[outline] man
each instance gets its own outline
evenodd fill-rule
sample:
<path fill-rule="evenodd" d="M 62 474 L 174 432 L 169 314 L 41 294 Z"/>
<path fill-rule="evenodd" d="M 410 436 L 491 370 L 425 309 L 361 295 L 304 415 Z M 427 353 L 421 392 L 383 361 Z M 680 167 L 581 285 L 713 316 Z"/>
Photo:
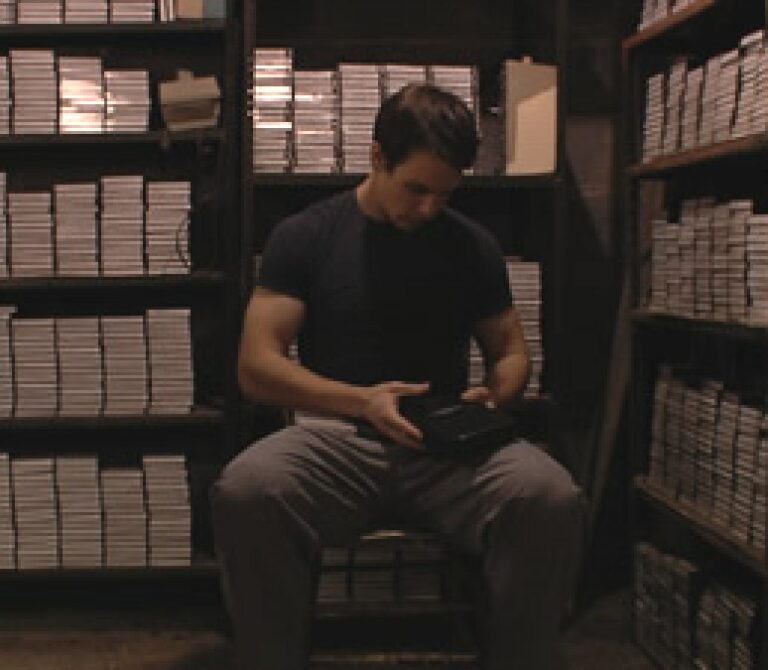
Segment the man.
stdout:
<path fill-rule="evenodd" d="M 213 489 L 214 523 L 234 627 L 238 667 L 242 670 L 298 670 L 306 666 L 315 569 L 322 545 L 348 543 L 383 519 L 397 518 L 438 532 L 454 545 L 481 558 L 490 597 L 484 665 L 489 670 L 547 670 L 554 667 L 560 622 L 579 558 L 584 515 L 581 494 L 567 473 L 544 452 L 523 441 L 464 459 L 437 458 L 425 452 L 419 430 L 398 413 L 398 397 L 433 391 L 461 393 L 465 400 L 503 405 L 519 396 L 525 387 L 529 362 L 521 327 L 510 296 L 503 257 L 495 239 L 479 225 L 446 208 L 447 199 L 476 155 L 477 139 L 473 115 L 458 98 L 430 85 L 409 86 L 382 103 L 374 128 L 371 174 L 355 189 L 333 196 L 280 223 L 272 234 L 263 255 L 260 279 L 245 316 L 239 361 L 240 386 L 251 400 L 339 418 L 325 427 L 290 426 L 250 446 L 227 466 Z M 483 387 L 467 389 L 467 339 L 476 336 L 484 355 L 487 373 Z M 302 366 L 287 357 L 289 344 L 298 336 Z"/>

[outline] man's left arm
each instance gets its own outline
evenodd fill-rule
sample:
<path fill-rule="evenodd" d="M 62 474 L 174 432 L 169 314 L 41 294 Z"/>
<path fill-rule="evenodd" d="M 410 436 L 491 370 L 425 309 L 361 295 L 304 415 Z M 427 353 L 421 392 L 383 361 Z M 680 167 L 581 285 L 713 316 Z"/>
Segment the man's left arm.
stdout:
<path fill-rule="evenodd" d="M 469 389 L 461 396 L 465 400 L 476 402 L 491 402 L 498 406 L 512 402 L 521 395 L 527 383 L 530 370 L 530 359 L 521 324 L 516 310 L 510 306 L 501 312 L 476 322 L 473 333 L 482 351 L 485 365 L 486 374 L 483 386 Z"/>

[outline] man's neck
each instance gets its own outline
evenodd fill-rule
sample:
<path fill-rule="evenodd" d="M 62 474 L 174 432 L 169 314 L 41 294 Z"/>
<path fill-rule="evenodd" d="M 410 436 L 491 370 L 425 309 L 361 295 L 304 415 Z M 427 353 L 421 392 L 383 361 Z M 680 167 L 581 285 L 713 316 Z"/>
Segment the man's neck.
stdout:
<path fill-rule="evenodd" d="M 362 213 L 368 218 L 377 221 L 386 222 L 386 215 L 383 208 L 378 203 L 374 193 L 371 174 L 356 188 L 356 197 L 358 205 Z"/>

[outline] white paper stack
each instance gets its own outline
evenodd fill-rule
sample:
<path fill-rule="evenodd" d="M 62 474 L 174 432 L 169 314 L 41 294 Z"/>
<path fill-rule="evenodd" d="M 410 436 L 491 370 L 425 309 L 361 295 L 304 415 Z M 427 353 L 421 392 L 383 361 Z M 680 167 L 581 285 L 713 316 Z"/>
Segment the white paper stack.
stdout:
<path fill-rule="evenodd" d="M 59 88 L 59 133 L 101 133 L 103 129 L 105 103 L 104 99 L 102 62 L 100 57 L 72 57 L 60 56 L 58 60 Z"/>
<path fill-rule="evenodd" d="M 338 141 L 339 114 L 337 104 L 336 71 L 295 71 L 294 76 L 294 171 L 300 173 L 332 173 L 338 171 L 337 145 Z"/>
<path fill-rule="evenodd" d="M 20 417 L 48 417 L 56 415 L 58 406 L 57 390 L 58 382 L 55 346 L 55 327 L 53 318 L 13 318 L 11 322 L 11 326 L 15 379 L 15 416 Z"/>
<path fill-rule="evenodd" d="M 53 254 L 51 196 L 50 192 L 32 192 L 28 193 L 12 193 L 8 194 L 10 234 L 8 238 L 10 242 L 11 275 L 18 277 L 32 277 L 51 276 L 53 272 Z"/>
<path fill-rule="evenodd" d="M 661 155 L 664 127 L 665 73 L 659 73 L 648 78 L 646 85 L 646 98 L 643 131 L 642 156 L 643 161 L 649 161 Z"/>
<path fill-rule="evenodd" d="M 375 118 L 381 102 L 378 65 L 372 64 L 363 64 L 343 63 L 338 65 L 341 102 L 340 106 L 341 124 L 341 161 L 342 171 L 346 173 L 367 173 L 370 168 L 370 154 Z"/>
<path fill-rule="evenodd" d="M 100 568 L 103 562 L 102 549 L 102 520 L 97 457 L 91 455 L 56 456 L 56 486 L 58 494 L 58 502 L 61 545 L 61 568 Z"/>
<path fill-rule="evenodd" d="M 764 133 L 768 127 L 768 49 L 764 41 L 758 56 L 757 81 L 755 95 L 756 99 L 752 122 L 752 133 Z"/>
<path fill-rule="evenodd" d="M 427 83 L 427 67 L 423 65 L 387 63 L 380 66 L 380 81 L 383 99 L 387 98 L 409 84 L 414 83 Z"/>
<path fill-rule="evenodd" d="M 698 143 L 700 118 L 704 71 L 703 66 L 689 70 L 686 75 L 685 92 L 682 105 L 683 109 L 682 114 L 681 138 L 680 145 L 682 150 L 690 150 L 695 148 Z"/>
<path fill-rule="evenodd" d="M 57 319 L 57 342 L 59 373 L 59 385 L 60 399 L 59 414 L 63 416 L 97 416 L 101 414 L 103 400 L 102 395 L 102 360 L 98 317 L 68 317 Z"/>
<path fill-rule="evenodd" d="M 140 469 L 126 468 L 103 468 L 100 473 L 104 526 L 104 564 L 108 567 L 142 567 L 147 565 L 147 531 L 144 493 L 143 474 Z"/>
<path fill-rule="evenodd" d="M 13 522 L 11 476 L 9 454 L 0 452 L 0 570 L 11 570 L 15 568 L 16 562 L 16 540 Z"/>
<path fill-rule="evenodd" d="M 664 133 L 662 143 L 662 152 L 666 155 L 676 153 L 680 148 L 681 128 L 683 104 L 685 96 L 685 84 L 687 76 L 687 60 L 683 58 L 677 58 L 672 64 L 669 71 L 666 91 Z"/>
<path fill-rule="evenodd" d="M 768 325 L 768 214 L 753 214 L 749 219 L 747 226 L 746 249 L 746 260 L 748 304 L 748 321 L 755 325 Z"/>
<path fill-rule="evenodd" d="M 53 458 L 13 458 L 11 462 L 11 473 L 16 534 L 17 564 L 18 569 L 50 569 L 59 567 L 58 534 L 58 520 L 55 496 Z"/>
<path fill-rule="evenodd" d="M 731 212 L 728 235 L 728 284 L 729 316 L 732 321 L 742 322 L 746 320 L 747 314 L 747 283 L 746 245 L 747 223 L 752 213 L 752 202 L 748 200 L 734 200 L 729 203 Z"/>
<path fill-rule="evenodd" d="M 737 107 L 732 135 L 736 137 L 743 137 L 749 135 L 753 132 L 754 118 L 756 112 L 758 76 L 760 58 L 764 42 L 764 30 L 758 30 L 743 37 L 740 42 L 740 80 Z"/>
<path fill-rule="evenodd" d="M 11 339 L 11 319 L 16 307 L 4 305 L 0 305 L 0 418 L 9 418 L 13 413 L 14 399 L 12 365 L 13 361 Z"/>
<path fill-rule="evenodd" d="M 55 71 L 55 58 L 53 50 L 14 49 L 10 50 L 11 75 L 13 96 L 13 134 L 54 134 L 57 130 L 57 83 Z"/>
<path fill-rule="evenodd" d="M 191 184 L 187 180 L 173 182 L 147 182 L 146 189 L 145 239 L 146 249 L 147 273 L 153 275 L 186 274 L 190 273 L 189 230 L 191 203 Z"/>
<path fill-rule="evenodd" d="M 9 277 L 9 269 L 7 249 L 8 219 L 6 203 L 7 201 L 7 176 L 5 172 L 0 172 L 0 279 Z"/>
<path fill-rule="evenodd" d="M 713 314 L 712 257 L 713 238 L 712 223 L 714 208 L 714 200 L 710 198 L 701 198 L 696 200 L 692 206 L 695 210 L 694 228 L 695 232 L 695 257 L 694 261 L 695 275 L 695 313 L 697 317 L 706 318 L 711 318 Z"/>
<path fill-rule="evenodd" d="M 701 114 L 698 142 L 700 146 L 709 145 L 715 141 L 715 129 L 718 117 L 717 111 L 718 109 L 719 81 L 721 65 L 719 54 L 708 59 L 704 66 L 704 77 L 702 93 Z"/>
<path fill-rule="evenodd" d="M 140 316 L 101 316 L 101 323 L 103 354 L 104 393 L 104 415 L 139 415 L 145 412 L 147 405 L 147 357 L 144 330 L 144 319 Z"/>
<path fill-rule="evenodd" d="M 98 208 L 96 183 L 81 183 L 77 184 L 54 184 L 54 205 L 56 252 L 56 275 L 61 276 L 90 276 L 94 277 L 98 275 Z"/>
<path fill-rule="evenodd" d="M 151 394 L 149 408 L 151 414 L 185 414 L 190 412 L 193 403 L 194 385 L 192 359 L 190 320 L 190 311 L 187 307 L 180 309 L 148 309 L 146 315 Z"/>
<path fill-rule="evenodd" d="M 739 52 L 737 48 L 720 55 L 720 69 L 718 75 L 716 113 L 714 132 L 714 142 L 720 142 L 726 141 L 731 138 L 739 83 Z"/>
<path fill-rule="evenodd" d="M 155 0 L 110 0 L 110 22 L 117 23 L 145 23 L 154 21 L 155 13 Z"/>
<path fill-rule="evenodd" d="M 684 209 L 681 213 L 679 227 L 678 245 L 679 251 L 679 301 L 677 313 L 688 318 L 695 316 L 695 226 L 696 214 L 695 210 L 688 210 Z"/>
<path fill-rule="evenodd" d="M 60 0 L 17 0 L 17 23 L 22 24 L 57 24 L 62 22 L 62 10 Z"/>
<path fill-rule="evenodd" d="M 141 175 L 101 177 L 101 205 L 100 248 L 101 273 L 105 276 L 127 276 L 144 274 L 144 181 Z"/>
<path fill-rule="evenodd" d="M 253 50 L 252 55 L 251 107 L 252 121 L 252 159 L 253 171 L 257 173 L 277 173 L 290 171 L 292 164 L 291 147 L 293 130 L 292 113 L 293 51 L 288 48 L 262 48 Z"/>
<path fill-rule="evenodd" d="M 531 370 L 529 382 L 525 392 L 525 397 L 535 397 L 541 394 L 541 374 L 543 369 L 544 357 L 541 324 L 541 308 L 542 302 L 540 264 L 536 262 L 513 261 L 509 260 L 507 264 L 507 273 L 516 311 L 519 315 L 526 343 L 529 351 L 531 363 Z"/>
<path fill-rule="evenodd" d="M 144 455 L 143 462 L 148 524 L 149 565 L 153 567 L 186 566 L 191 564 L 191 515 L 185 458 L 181 455 Z"/>
<path fill-rule="evenodd" d="M 16 4 L 17 0 L 0 0 L 0 25 L 11 25 L 16 23 Z"/>
<path fill-rule="evenodd" d="M 106 23 L 108 20 L 108 0 L 64 0 L 64 23 Z"/>
<path fill-rule="evenodd" d="M 104 74 L 106 107 L 104 131 L 121 133 L 134 132 L 147 132 L 149 125 L 150 99 L 149 88 L 149 76 L 147 70 L 105 70 Z"/>
<path fill-rule="evenodd" d="M 11 82 L 9 62 L 8 56 L 0 55 L 0 135 L 9 135 L 11 127 Z"/>
<path fill-rule="evenodd" d="M 728 253 L 731 210 L 728 203 L 719 203 L 713 207 L 712 224 L 712 282 L 713 316 L 716 320 L 727 321 L 729 317 L 729 260 Z"/>

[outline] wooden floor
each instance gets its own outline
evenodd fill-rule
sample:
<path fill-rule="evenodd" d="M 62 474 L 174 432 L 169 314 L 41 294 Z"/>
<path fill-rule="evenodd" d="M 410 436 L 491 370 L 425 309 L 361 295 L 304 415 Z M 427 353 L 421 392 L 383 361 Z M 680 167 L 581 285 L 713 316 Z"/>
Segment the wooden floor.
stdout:
<path fill-rule="evenodd" d="M 0 669 L 5 670 L 226 670 L 231 667 L 231 652 L 228 640 L 219 630 L 221 622 L 218 614 L 190 609 L 146 612 L 139 610 L 117 612 L 84 608 L 79 610 L 38 612 L 7 612 L 0 614 Z M 565 653 L 568 670 L 652 670 L 653 667 L 629 640 L 628 593 L 618 592 L 601 599 L 571 625 L 567 633 Z M 405 657 L 397 664 L 351 663 L 339 664 L 327 654 L 312 665 L 319 670 L 383 668 L 417 670 L 440 667 L 447 669 L 473 667 L 464 663 L 409 663 Z"/>

